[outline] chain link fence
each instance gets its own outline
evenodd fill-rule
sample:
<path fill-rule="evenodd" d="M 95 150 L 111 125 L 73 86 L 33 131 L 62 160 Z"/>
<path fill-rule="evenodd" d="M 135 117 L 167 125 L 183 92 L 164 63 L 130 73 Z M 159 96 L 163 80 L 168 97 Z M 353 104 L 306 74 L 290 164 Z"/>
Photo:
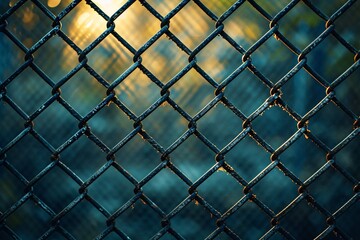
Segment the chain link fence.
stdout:
<path fill-rule="evenodd" d="M 149 0 L 92 0 L 13 0 L 0 2 L 0 239 L 337 239 L 356 239 L 360 237 L 359 164 L 360 60 L 360 2 L 355 0 L 341 1 L 185 0 L 181 1 Z"/>

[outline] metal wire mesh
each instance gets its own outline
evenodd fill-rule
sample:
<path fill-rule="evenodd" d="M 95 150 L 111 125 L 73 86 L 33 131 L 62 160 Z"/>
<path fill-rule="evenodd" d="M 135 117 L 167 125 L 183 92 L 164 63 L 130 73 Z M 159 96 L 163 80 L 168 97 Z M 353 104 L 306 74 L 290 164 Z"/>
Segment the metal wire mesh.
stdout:
<path fill-rule="evenodd" d="M 334 3 L 299 0 L 274 2 L 249 0 L 227 1 L 184 0 L 178 1 L 131 0 L 127 1 L 61 1 L 21 0 L 1 3 L 0 30 L 1 34 L 0 123 L 0 239 L 232 239 L 311 239 L 357 239 L 360 235 L 359 228 L 359 104 L 359 2 L 352 0 Z"/>

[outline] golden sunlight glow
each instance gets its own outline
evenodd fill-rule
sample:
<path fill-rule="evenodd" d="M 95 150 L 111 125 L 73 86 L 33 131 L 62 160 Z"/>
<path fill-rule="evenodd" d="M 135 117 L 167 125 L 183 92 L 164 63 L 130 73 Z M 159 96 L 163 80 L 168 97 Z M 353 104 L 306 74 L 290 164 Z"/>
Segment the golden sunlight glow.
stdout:
<path fill-rule="evenodd" d="M 16 0 L 10 0 L 9 2 L 9 6 L 12 7 L 13 7 L 16 2 Z"/>
<path fill-rule="evenodd" d="M 83 1 L 73 10 L 74 14 L 71 22 L 69 22 L 69 34 L 72 39 L 82 48 L 86 47 L 105 31 L 106 31 L 107 27 L 106 28 L 107 21 L 101 17 L 98 13 L 91 8 Z M 113 15 L 117 10 L 123 6 L 127 2 L 124 0 L 94 0 L 93 2 L 103 11 L 109 16 Z M 130 15 L 136 15 L 134 8 L 131 8 L 126 11 L 126 13 L 130 13 Z M 117 19 L 123 19 L 123 15 Z"/>
<path fill-rule="evenodd" d="M 75 16 L 69 27 L 69 35 L 79 47 L 84 48 L 86 47 L 93 41 L 102 33 L 106 30 L 106 21 L 101 19 L 96 12 L 91 9 L 82 10 L 85 8 L 80 8 L 80 10 L 76 12 Z"/>
<path fill-rule="evenodd" d="M 33 9 L 27 8 L 26 7 L 25 12 L 22 19 L 25 24 L 30 24 L 32 21 L 34 17 L 34 12 L 31 10 Z"/>
<path fill-rule="evenodd" d="M 93 0 L 92 2 L 94 3 L 101 9 L 109 16 L 110 16 L 116 12 L 119 8 L 127 2 L 127 0 Z"/>
<path fill-rule="evenodd" d="M 80 28 L 90 28 L 92 25 L 94 30 L 95 28 L 96 30 L 96 26 L 97 25 L 93 26 L 94 22 L 96 24 L 97 21 L 94 21 L 94 18 L 91 16 L 92 14 L 88 12 L 82 12 L 78 17 L 76 21 L 76 25 Z"/>
<path fill-rule="evenodd" d="M 161 29 L 161 22 L 148 11 L 139 1 L 135 1 L 128 9 L 115 19 L 115 31 L 137 51 Z M 63 31 L 79 48 L 83 50 L 90 46 L 97 38 L 107 30 L 107 21 L 101 16 L 85 1 L 81 1 L 62 21 Z M 176 44 L 163 35 L 142 54 L 142 64 L 159 80 L 165 84 L 188 64 L 188 55 L 176 46 Z M 88 53 L 88 64 L 107 81 L 111 83 L 133 64 L 133 54 L 111 34 L 110 34 Z M 214 22 L 200 10 L 196 4 L 190 2 L 184 8 L 171 19 L 169 30 L 175 35 L 191 50 L 195 49 L 214 29 Z M 194 71 L 190 71 L 170 90 L 173 96 L 181 106 L 187 108 L 190 114 L 194 114 L 199 110 L 199 106 L 193 106 L 194 98 L 198 92 L 212 91 L 212 87 Z M 202 50 L 197 57 L 200 66 L 216 81 L 221 81 L 234 69 L 227 67 L 221 48 L 213 48 L 209 45 L 206 49 Z M 150 79 L 137 69 L 114 90 L 121 99 L 133 98 L 134 93 L 140 92 L 145 96 L 160 94 L 156 86 L 151 89 L 152 84 Z M 236 38 L 256 39 L 260 33 L 256 27 L 245 23 L 239 24 L 238 19 L 231 19 L 226 22 L 225 29 L 236 33 Z M 37 6 L 30 1 L 28 6 L 24 7 L 19 17 L 29 30 L 44 18 L 36 12 Z M 126 0 L 92 0 L 109 18 L 128 1 Z M 151 5 L 164 16 L 176 6 L 175 2 L 170 3 L 166 1 L 157 1 Z M 49 8 L 65 7 L 65 1 L 59 0 L 44 0 Z M 27 36 L 22 40 L 28 47 L 38 40 L 40 36 L 35 37 Z M 62 49 L 64 58 L 74 53 L 70 47 Z M 202 108 L 210 99 L 199 99 Z M 17 1 L 9 0 L 9 5 L 13 6 Z M 144 105 L 150 105 L 152 100 Z"/>
<path fill-rule="evenodd" d="M 48 0 L 48 2 L 47 3 L 50 8 L 54 8 L 58 6 L 61 2 L 61 0 Z"/>
<path fill-rule="evenodd" d="M 173 33 L 180 38 L 182 42 L 184 42 L 189 48 L 193 49 L 203 41 L 209 31 L 213 30 L 213 22 L 201 11 L 197 8 L 195 3 L 189 2 L 184 8 L 184 9 L 175 15 L 171 20 L 170 26 Z"/>
<path fill-rule="evenodd" d="M 115 21 L 115 31 L 137 50 L 160 30 L 161 22 L 154 17 L 137 0 L 122 14 Z M 178 73 L 188 63 L 187 58 L 178 47 L 164 36 L 163 36 L 142 55 L 144 65 L 161 81 L 165 83 Z M 132 54 L 127 51 L 115 37 L 109 34 L 89 55 L 89 64 L 101 75 L 110 82 L 114 80 L 132 64 Z M 170 30 L 184 42 L 190 49 L 194 49 L 213 29 L 213 22 L 193 4 L 189 4 L 171 20 Z M 67 26 L 69 36 L 82 50 L 87 47 L 107 29 L 107 21 L 83 1 L 74 9 L 73 15 Z M 189 107 L 189 113 L 194 114 L 198 111 L 198 107 L 192 109 L 192 100 L 198 91 L 205 91 L 208 83 L 193 71 L 191 71 L 173 88 L 172 93 L 180 105 Z M 123 82 L 114 90 L 120 98 L 130 99 L 135 92 L 141 91 L 144 96 L 156 94 L 149 88 L 150 80 L 141 71 L 137 70 L 128 77 L 128 81 Z M 110 17 L 127 2 L 123 0 L 92 0 L 98 7 Z M 214 76 L 225 70 L 222 61 L 217 57 L 218 53 L 211 53 L 215 55 L 206 55 L 208 68 L 215 69 L 209 73 Z M 93 59 L 92 53 L 98 57 Z M 212 99 L 203 99 L 207 102 Z"/>

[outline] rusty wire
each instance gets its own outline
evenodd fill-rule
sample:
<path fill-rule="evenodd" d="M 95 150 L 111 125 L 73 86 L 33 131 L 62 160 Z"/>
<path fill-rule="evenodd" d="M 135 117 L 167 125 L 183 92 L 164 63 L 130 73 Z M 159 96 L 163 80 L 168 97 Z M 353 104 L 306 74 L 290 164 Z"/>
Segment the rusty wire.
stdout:
<path fill-rule="evenodd" d="M 158 20 L 161 27 L 159 31 L 137 50 L 119 34 L 115 30 L 115 20 L 133 4 L 136 0 L 129 0 L 110 17 L 90 0 L 85 0 L 87 4 L 107 22 L 105 31 L 84 49 L 79 48 L 62 30 L 61 22 L 82 0 L 75 0 L 56 16 L 37 0 L 32 1 L 52 22 L 52 29 L 28 49 L 7 27 L 9 17 L 22 7 L 26 0 L 21 0 L 0 16 L 0 32 L 14 43 L 25 55 L 24 61 L 18 69 L 0 83 L 0 100 L 10 106 L 24 120 L 24 129 L 9 142 L 0 148 L 0 166 L 7 169 L 22 182 L 25 190 L 23 196 L 9 208 L 0 213 L 0 228 L 15 240 L 20 238 L 12 226 L 7 225 L 6 220 L 25 202 L 32 201 L 45 210 L 52 219 L 47 230 L 39 239 L 48 239 L 55 231 L 67 239 L 76 239 L 62 225 L 62 219 L 74 209 L 81 201 L 87 201 L 106 218 L 106 226 L 96 239 L 102 239 L 111 233 L 116 233 L 121 239 L 129 239 L 122 227 L 115 225 L 117 218 L 138 201 L 144 201 L 161 219 L 158 231 L 151 239 L 158 239 L 169 233 L 177 239 L 184 239 L 171 225 L 172 219 L 184 209 L 190 202 L 195 201 L 215 218 L 214 231 L 205 239 L 216 239 L 222 232 L 232 239 L 241 239 L 236 230 L 228 226 L 229 217 L 241 209 L 244 204 L 251 201 L 270 219 L 271 226 L 261 238 L 268 239 L 277 233 L 286 239 L 295 239 L 283 225 L 282 219 L 295 209 L 299 203 L 305 201 L 326 219 L 326 227 L 315 239 L 322 239 L 334 234 L 340 238 L 349 239 L 359 236 L 348 236 L 339 225 L 340 217 L 355 204 L 359 204 L 360 190 L 359 180 L 353 176 L 336 161 L 336 155 L 359 134 L 359 117 L 336 98 L 336 88 L 345 81 L 360 65 L 359 51 L 342 37 L 335 26 L 337 19 L 349 9 L 357 1 L 349 0 L 330 16 L 326 15 L 310 1 L 301 1 L 312 11 L 324 21 L 325 29 L 306 48 L 299 49 L 283 35 L 280 22 L 300 1 L 293 0 L 273 17 L 268 13 L 254 0 L 239 0 L 220 16 L 216 16 L 201 0 L 192 1 L 214 22 L 215 28 L 195 49 L 191 50 L 175 35 L 171 32 L 171 19 L 191 1 L 185 0 L 163 17 L 147 0 L 140 0 L 142 6 Z M 188 55 L 188 64 L 169 81 L 164 84 L 142 64 L 142 54 L 162 36 L 166 36 Z M 116 79 L 112 83 L 107 81 L 88 65 L 88 54 L 109 35 L 113 36 L 133 54 L 133 64 Z M 336 79 L 330 82 L 316 73 L 307 62 L 307 55 L 329 36 L 335 37 L 354 57 L 354 63 Z M 33 54 L 56 34 L 69 46 L 77 52 L 79 61 L 76 67 L 56 83 L 44 73 L 40 67 L 35 63 Z M 197 63 L 197 56 L 216 36 L 220 36 L 242 55 L 242 61 L 234 72 L 218 83 L 207 74 Z M 244 48 L 228 35 L 223 22 L 246 2 L 250 3 L 269 23 L 269 30 L 249 48 Z M 51 96 L 44 104 L 28 116 L 7 94 L 7 86 L 17 79 L 18 75 L 28 68 L 37 73 L 52 89 Z M 214 95 L 211 101 L 195 115 L 191 116 L 172 99 L 170 88 L 192 69 L 196 70 L 213 87 Z M 297 56 L 298 63 L 278 81 L 274 83 L 261 73 L 252 62 L 252 56 L 270 37 L 274 37 Z M 109 212 L 88 193 L 88 189 L 108 168 L 114 168 L 132 183 L 134 188 L 134 195 L 114 212 Z M 78 121 L 78 131 L 59 147 L 55 148 L 33 128 L 33 121 L 55 102 L 60 104 Z M 59 167 L 78 184 L 79 195 L 60 211 L 56 212 L 47 205 L 32 190 L 40 180 L 56 166 Z M 61 90 L 80 69 L 84 69 L 101 83 L 104 89 L 104 99 L 83 117 L 67 101 L 62 98 Z M 114 91 L 135 69 L 139 69 L 145 74 L 158 86 L 160 97 L 141 114 L 137 115 L 119 100 Z M 334 147 L 329 147 L 310 131 L 309 123 L 328 102 L 333 103 L 353 120 L 353 131 Z M 197 129 L 197 122 L 219 103 L 232 111 L 242 122 L 243 130 L 233 139 L 220 149 Z M 321 84 L 326 95 L 315 107 L 303 115 L 298 114 L 283 100 L 281 89 L 301 70 L 305 70 L 317 81 Z M 195 181 L 191 181 L 172 161 L 172 153 L 192 135 L 204 143 L 216 156 L 214 165 L 203 175 Z M 249 70 L 269 88 L 269 96 L 257 109 L 247 116 L 228 99 L 225 90 L 234 79 L 246 69 Z M 74 172 L 63 163 L 60 154 L 84 135 L 94 143 L 107 155 L 107 161 L 84 182 Z M 109 103 L 113 103 L 132 120 L 134 129 L 112 148 L 103 143 L 87 124 L 97 113 Z M 154 203 L 143 190 L 144 186 L 165 168 L 170 168 L 188 187 L 188 195 L 180 204 L 167 213 Z M 167 103 L 188 122 L 188 129 L 166 149 L 145 131 L 142 122 L 164 103 Z M 136 180 L 118 161 L 116 155 L 135 135 L 139 135 L 161 154 L 157 167 L 141 180 Z M 31 179 L 27 179 L 12 165 L 11 160 L 7 158 L 7 152 L 23 138 L 29 134 L 51 152 L 51 162 Z M 353 187 L 353 196 L 333 213 L 321 205 L 307 188 L 329 169 L 333 168 L 345 177 Z M 281 155 L 303 135 L 323 152 L 327 161 L 310 177 L 304 181 L 291 172 L 281 160 Z M 242 186 L 244 194 L 233 206 L 223 213 L 217 210 L 196 189 L 219 169 L 223 169 Z M 293 118 L 297 131 L 278 148 L 274 148 L 258 135 L 251 123 L 268 109 L 276 104 Z M 269 164 L 251 180 L 247 181 L 226 161 L 228 153 L 247 136 L 256 141 L 263 149 L 271 154 Z M 276 168 L 283 172 L 298 187 L 298 194 L 291 203 L 277 213 L 264 203 L 253 188 Z"/>

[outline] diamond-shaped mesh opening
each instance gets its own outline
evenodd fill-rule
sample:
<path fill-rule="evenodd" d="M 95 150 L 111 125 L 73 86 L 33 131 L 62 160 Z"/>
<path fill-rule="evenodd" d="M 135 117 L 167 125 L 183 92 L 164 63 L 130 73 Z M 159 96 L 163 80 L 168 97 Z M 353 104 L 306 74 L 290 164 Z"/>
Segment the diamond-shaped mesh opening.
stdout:
<path fill-rule="evenodd" d="M 61 224 L 71 235 L 77 239 L 94 238 L 102 232 L 106 227 L 106 217 L 99 212 L 95 207 L 86 200 L 83 200 L 75 206 L 72 210 L 61 219 Z M 79 229 L 83 229 L 80 232 Z"/>
<path fill-rule="evenodd" d="M 29 115 L 41 106 L 51 95 L 51 88 L 42 78 L 29 68 L 27 68 L 20 74 L 18 78 L 10 83 L 7 88 L 9 97 L 14 100 L 19 107 Z"/>
<path fill-rule="evenodd" d="M 50 227 L 47 223 L 51 220 L 51 216 L 42 209 L 35 203 L 31 200 L 28 200 L 8 217 L 6 223 L 9 227 L 18 232 L 19 237 L 23 238 L 23 239 L 27 238 L 36 239 L 40 237 Z M 31 219 L 31 221 L 27 221 L 27 219 Z M 26 224 L 22 224 L 25 220 Z"/>
<path fill-rule="evenodd" d="M 138 69 L 137 69 L 131 74 L 122 82 L 115 88 L 115 92 L 120 100 L 128 107 L 137 115 L 139 115 L 145 111 L 152 104 L 158 99 L 160 98 L 160 88 L 154 83 L 142 72 Z"/>
<path fill-rule="evenodd" d="M 215 154 L 194 136 L 191 136 L 182 144 L 174 151 L 170 154 L 172 161 L 176 166 L 178 168 L 189 178 L 193 181 L 197 180 L 200 177 L 209 169 L 215 164 Z"/>
<path fill-rule="evenodd" d="M 309 125 L 309 129 L 325 143 L 329 146 L 333 147 L 343 140 L 352 130 L 353 126 L 353 120 L 334 104 L 333 103 L 329 103 L 322 109 L 313 117 L 311 119 Z M 336 131 L 328 131 L 328 129 L 336 129 Z M 329 114 L 330 112 L 335 113 L 335 115 Z"/>
<path fill-rule="evenodd" d="M 293 135 L 297 131 L 296 123 L 287 113 L 278 106 L 274 106 L 264 112 L 262 116 L 260 116 L 252 122 L 252 124 L 256 133 L 273 147 L 276 148 L 278 147 Z"/>
<path fill-rule="evenodd" d="M 343 176 L 333 168 L 329 168 L 326 172 L 317 179 L 317 181 L 313 182 L 308 188 L 309 191 L 315 199 L 317 201 L 325 208 L 332 213 L 333 213 L 337 210 L 350 199 L 353 195 L 353 187 L 351 183 Z M 334 199 L 338 199 L 335 202 Z"/>
<path fill-rule="evenodd" d="M 7 19 L 8 23 L 7 29 L 19 39 L 25 46 L 29 48 L 33 45 L 49 31 L 51 30 L 51 26 L 52 22 L 34 3 L 27 1 L 18 10 Z"/>
<path fill-rule="evenodd" d="M 35 126 L 34 129 L 39 133 L 51 144 L 55 147 L 59 147 L 62 144 L 74 134 L 78 131 L 78 126 L 77 128 L 78 123 L 74 117 L 61 105 L 55 101 L 37 117 L 34 121 Z M 47 127 L 51 125 L 51 128 Z M 64 128 L 67 131 L 63 131 Z"/>
<path fill-rule="evenodd" d="M 211 77 L 218 82 L 220 82 L 233 72 L 237 67 L 241 65 L 242 61 L 242 55 L 232 46 L 225 40 L 220 36 L 218 36 L 210 42 L 197 56 L 198 65 Z"/>
<path fill-rule="evenodd" d="M 138 238 L 149 239 L 159 231 L 162 226 L 158 223 L 161 221 L 161 217 L 144 202 L 139 200 L 136 202 L 117 218 L 116 219 L 116 225 L 119 229 L 125 233 L 131 238 Z"/>
<path fill-rule="evenodd" d="M 225 96 L 238 108 L 246 115 L 250 115 L 254 111 L 269 97 L 269 90 L 266 85 L 263 84 L 260 79 L 253 75 L 250 71 L 246 69 L 235 78 L 225 89 Z"/>
<path fill-rule="evenodd" d="M 301 180 L 304 181 L 308 178 L 327 162 L 325 157 L 326 153 L 316 146 L 310 139 L 306 139 L 306 137 L 302 136 L 292 145 L 284 152 L 279 156 L 283 164 Z M 295 152 L 301 152 L 301 157 L 298 156 Z"/>
<path fill-rule="evenodd" d="M 308 61 L 308 65 L 312 67 L 317 73 L 324 77 L 328 81 L 330 82 L 334 80 L 341 74 L 349 67 L 353 64 L 354 55 L 347 49 L 334 37 L 330 35 L 317 47 L 309 54 L 307 56 Z"/>
<path fill-rule="evenodd" d="M 248 2 L 244 2 L 224 23 L 225 26 L 224 31 L 228 34 L 240 45 L 247 49 L 269 30 L 268 27 L 269 24 L 267 20 L 256 11 Z"/>
<path fill-rule="evenodd" d="M 267 230 L 271 228 L 270 221 L 270 217 L 263 212 L 254 202 L 248 201 L 239 209 L 231 216 L 226 220 L 226 224 L 240 237 L 243 239 L 260 239 L 260 237 L 264 235 Z"/>
<path fill-rule="evenodd" d="M 185 67 L 188 63 L 188 55 L 182 50 L 172 41 L 167 38 L 164 35 L 158 40 L 145 52 L 141 55 L 142 59 L 142 64 L 156 77 L 165 84 L 167 82 Z"/>
<path fill-rule="evenodd" d="M 303 200 L 282 219 L 280 221 L 281 226 L 291 234 L 297 239 L 314 239 L 318 235 L 324 230 L 325 230 L 327 226 L 326 221 L 326 217 L 324 216 L 318 211 L 312 207 L 304 200 Z"/>
<path fill-rule="evenodd" d="M 171 20 L 170 31 L 184 43 L 188 48 L 193 49 L 203 41 L 210 32 L 214 30 L 213 23 L 211 19 L 194 3 L 191 1 L 185 5 L 182 10 L 175 15 Z"/>
<path fill-rule="evenodd" d="M 116 158 L 118 163 L 138 180 L 140 181 L 142 179 L 148 174 L 161 162 L 160 155 L 152 146 L 137 135 L 133 138 L 116 153 Z M 137 152 L 134 152 L 133 149 L 137 149 Z M 138 154 L 140 152 L 143 154 Z"/>
<path fill-rule="evenodd" d="M 135 48 L 138 49 L 154 35 L 160 30 L 160 22 L 136 0 L 130 7 L 115 20 L 115 31 L 118 33 Z M 141 15 L 141 18 L 137 17 Z"/>
<path fill-rule="evenodd" d="M 84 49 L 90 44 L 106 30 L 106 21 L 89 6 L 82 0 L 62 21 L 62 29 L 65 34 L 80 48 Z"/>
<path fill-rule="evenodd" d="M 207 179 L 197 189 L 201 197 L 205 198 L 207 202 L 220 212 L 223 213 L 225 212 L 239 200 L 244 195 L 242 191 L 243 189 L 242 185 L 238 182 L 222 168 L 220 168 Z M 215 185 L 219 185 L 219 188 L 214 188 Z"/>
<path fill-rule="evenodd" d="M 303 69 L 301 69 L 284 85 L 280 88 L 282 93 L 281 97 L 291 109 L 295 111 L 299 114 L 303 116 L 321 101 L 326 95 L 325 88 Z"/>
<path fill-rule="evenodd" d="M 78 57 L 76 52 L 65 42 L 59 36 L 55 36 L 50 39 L 38 50 L 33 54 L 34 58 L 34 62 L 53 80 L 51 81 L 57 82 L 69 72 L 74 68 L 75 68 L 78 63 Z M 49 52 L 57 58 L 53 61 L 49 62 Z"/>
<path fill-rule="evenodd" d="M 260 72 L 266 76 L 271 82 L 275 83 L 279 80 L 294 67 L 297 63 L 297 56 L 293 53 L 285 46 L 279 41 L 272 37 L 265 42 L 258 50 L 251 54 L 252 62 Z M 280 64 L 284 62 L 287 64 Z"/>
<path fill-rule="evenodd" d="M 91 184 L 88 188 L 89 195 L 93 198 L 107 210 L 111 213 L 115 212 L 116 210 L 124 204 L 134 195 L 133 191 L 134 187 L 119 171 L 112 167 L 108 168 L 100 177 Z"/>
<path fill-rule="evenodd" d="M 99 75 L 109 82 L 113 82 L 117 78 L 129 67 L 133 64 L 132 60 L 133 56 L 131 52 L 124 46 L 113 36 L 109 34 L 104 40 L 100 42 L 98 46 L 93 49 L 87 56 L 88 60 L 88 65 L 92 67 Z"/>
<path fill-rule="evenodd" d="M 83 136 L 78 140 L 71 145 L 62 152 L 61 153 L 61 161 L 68 167 L 77 175 L 84 181 L 85 181 L 93 174 L 104 164 L 106 163 L 106 154 L 94 143 L 87 138 L 88 137 Z M 83 168 L 84 164 L 86 164 L 87 168 Z"/>
<path fill-rule="evenodd" d="M 230 164 L 232 168 L 236 170 L 239 174 L 242 177 L 249 182 L 252 179 L 267 166 L 270 162 L 270 153 L 267 152 L 250 137 L 246 137 L 239 142 L 229 153 L 227 153 L 225 158 L 226 162 Z"/>
<path fill-rule="evenodd" d="M 215 224 L 216 218 L 209 213 L 204 207 L 194 200 L 191 202 L 174 217 L 171 220 L 171 225 L 174 229 L 177 232 L 186 239 L 204 239 L 216 228 Z"/>
<path fill-rule="evenodd" d="M 92 76 L 84 69 L 82 69 L 74 75 L 71 79 L 71 81 L 67 81 L 61 88 L 62 96 L 77 112 L 84 116 L 88 113 L 100 103 L 106 96 L 106 88 L 102 85 Z"/>
<path fill-rule="evenodd" d="M 8 151 L 6 153 L 10 163 L 26 178 L 30 180 L 44 168 L 50 163 L 50 152 L 33 137 L 31 135 L 27 135 L 16 144 Z"/>
<path fill-rule="evenodd" d="M 34 185 L 34 191 L 37 196 L 49 206 L 51 207 L 54 212 L 58 213 L 64 208 L 73 200 L 79 195 L 78 191 L 79 185 L 58 167 L 54 167 Z"/>
<path fill-rule="evenodd" d="M 323 20 L 308 7 L 302 2 L 298 2 L 296 6 L 287 13 L 279 22 L 280 28 L 280 32 L 296 47 L 302 50 L 308 45 L 325 30 L 325 21 Z"/>
<path fill-rule="evenodd" d="M 291 179 L 285 176 L 279 169 L 276 168 L 271 171 L 253 187 L 253 192 L 257 197 L 261 201 L 265 204 L 276 213 L 280 212 L 283 209 L 295 198 L 298 194 L 297 190 L 298 188 Z M 278 196 L 285 192 L 287 193 L 280 199 L 273 198 L 270 196 L 275 195 Z"/>
<path fill-rule="evenodd" d="M 170 90 L 171 98 L 179 104 L 179 106 L 189 114 L 193 116 L 198 112 L 209 102 L 214 98 L 214 89 L 202 76 L 192 69 L 179 80 Z"/>
<path fill-rule="evenodd" d="M 154 177 L 143 187 L 144 193 L 149 198 L 156 204 L 166 213 L 170 212 L 184 199 L 188 196 L 187 190 L 188 186 L 176 175 L 168 168 L 163 169 Z M 167 193 L 171 193 L 170 195 Z"/>
<path fill-rule="evenodd" d="M 169 146 L 184 133 L 187 129 L 187 123 L 182 116 L 173 109 L 169 104 L 163 104 L 159 107 L 150 115 L 143 121 L 143 129 L 149 134 L 160 144 L 165 148 Z"/>
<path fill-rule="evenodd" d="M 132 123 L 126 114 L 113 103 L 107 105 L 89 120 L 88 124 L 94 134 L 103 142 L 110 147 L 115 146 L 119 142 L 129 133 L 133 130 Z"/>
<path fill-rule="evenodd" d="M 242 120 L 235 115 L 232 111 L 223 105 L 224 104 L 219 103 L 214 107 L 203 117 L 198 121 L 198 130 L 202 133 L 219 148 L 223 147 L 231 141 L 236 135 L 242 131 Z M 227 119 L 227 122 L 224 122 L 223 119 Z"/>

